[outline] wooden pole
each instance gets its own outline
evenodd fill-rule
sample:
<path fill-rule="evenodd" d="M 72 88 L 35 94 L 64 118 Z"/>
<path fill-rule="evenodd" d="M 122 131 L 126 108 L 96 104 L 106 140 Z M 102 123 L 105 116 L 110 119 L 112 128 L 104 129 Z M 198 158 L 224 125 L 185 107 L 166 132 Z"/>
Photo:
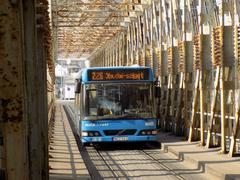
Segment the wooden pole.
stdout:
<path fill-rule="evenodd" d="M 204 75 L 205 71 L 203 63 L 203 49 L 202 45 L 203 37 L 203 22 L 204 24 L 203 15 L 203 0 L 200 0 L 200 10 L 199 19 L 200 31 L 199 46 L 200 50 L 199 50 L 200 70 L 200 80 L 199 84 L 200 102 L 200 145 L 203 146 L 205 145 L 204 132 L 204 116 L 205 108 L 204 103 L 205 105 L 204 87 Z"/>
<path fill-rule="evenodd" d="M 197 102 L 198 92 L 199 82 L 199 78 L 200 74 L 199 73 L 199 69 L 197 69 L 196 74 L 195 84 L 194 89 L 194 96 L 192 104 L 193 110 L 192 108 L 192 113 L 190 123 L 190 128 L 188 141 L 190 142 L 194 140 L 195 140 L 196 137 L 194 137 L 194 131 L 195 119 L 197 108 Z"/>
<path fill-rule="evenodd" d="M 212 137 L 211 132 L 212 134 L 213 124 L 214 118 L 216 105 L 217 93 L 218 88 L 219 84 L 220 69 L 219 65 L 216 70 L 216 76 L 214 81 L 214 85 L 213 96 L 211 106 L 211 112 L 209 124 L 207 135 L 207 140 L 206 147 L 209 148 L 213 145 L 212 142 Z"/>
<path fill-rule="evenodd" d="M 225 77 L 224 67 L 221 68 L 220 81 L 220 87 L 221 103 L 221 153 L 226 153 L 226 143 L 225 126 L 225 102 L 226 104 L 225 97 L 225 93 L 224 95 L 225 89 L 224 85 Z"/>
<path fill-rule="evenodd" d="M 221 57 L 221 61 L 222 67 L 220 69 L 220 86 L 221 104 L 221 153 L 226 153 L 226 141 L 225 124 L 225 93 L 224 95 L 225 89 L 225 65 L 223 61 L 223 55 Z M 220 35 L 220 47 L 223 54 L 223 52 L 224 45 L 223 42 L 223 33 L 225 24 L 224 23 L 224 2 L 225 4 L 224 0 L 222 0 L 221 3 L 220 13 L 221 19 L 222 25 L 221 23 L 222 29 L 223 29 L 221 34 Z"/>

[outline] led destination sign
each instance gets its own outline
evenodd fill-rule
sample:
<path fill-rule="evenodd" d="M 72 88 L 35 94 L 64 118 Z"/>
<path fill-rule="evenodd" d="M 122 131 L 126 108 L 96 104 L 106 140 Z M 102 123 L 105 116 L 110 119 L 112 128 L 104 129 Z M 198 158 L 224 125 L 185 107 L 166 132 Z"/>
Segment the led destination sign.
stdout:
<path fill-rule="evenodd" d="M 149 80 L 149 73 L 147 69 L 137 70 L 123 70 L 119 69 L 121 70 L 89 70 L 88 75 L 90 81 L 103 81 L 120 80 Z"/>

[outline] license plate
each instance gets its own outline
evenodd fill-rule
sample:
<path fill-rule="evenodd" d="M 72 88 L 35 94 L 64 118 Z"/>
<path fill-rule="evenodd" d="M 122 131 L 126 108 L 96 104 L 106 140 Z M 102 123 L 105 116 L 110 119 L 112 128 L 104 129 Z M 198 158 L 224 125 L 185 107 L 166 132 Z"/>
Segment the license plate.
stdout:
<path fill-rule="evenodd" d="M 113 137 L 113 141 L 127 141 L 128 139 L 128 137 Z"/>

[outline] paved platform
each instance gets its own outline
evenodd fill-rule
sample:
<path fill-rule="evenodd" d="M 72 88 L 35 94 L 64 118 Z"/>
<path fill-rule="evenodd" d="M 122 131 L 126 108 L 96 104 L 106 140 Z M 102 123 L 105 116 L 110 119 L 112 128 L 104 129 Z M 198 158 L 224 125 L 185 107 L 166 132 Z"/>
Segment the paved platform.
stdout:
<path fill-rule="evenodd" d="M 220 148 L 215 148 L 207 149 L 204 147 L 199 146 L 199 142 L 194 142 L 190 143 L 182 137 L 177 137 L 168 133 L 161 132 L 158 136 L 159 140 L 162 144 L 162 150 L 156 151 L 156 156 L 168 165 L 179 174 L 180 174 L 186 179 L 196 179 L 200 180 L 211 179 L 223 179 L 225 180 L 240 179 L 240 157 L 229 158 L 227 154 L 219 154 Z M 60 103 L 56 103 L 56 111 L 53 136 L 50 141 L 49 152 L 49 165 L 50 167 L 49 172 L 50 180 L 60 180 L 91 179 L 88 171 L 79 151 L 73 134 L 63 107 Z"/>
<path fill-rule="evenodd" d="M 73 134 L 66 115 L 62 105 L 56 102 L 56 110 L 54 126 L 53 136 L 50 141 L 49 152 L 49 176 L 50 180 L 73 180 L 80 179 L 91 179 L 88 171 L 84 163 L 79 151 Z"/>
<path fill-rule="evenodd" d="M 176 156 L 179 161 L 184 162 L 186 166 L 194 167 L 198 170 L 206 174 L 215 179 L 223 179 L 227 180 L 234 179 L 240 179 L 240 157 L 235 157 L 231 158 L 226 154 L 220 154 L 220 148 L 214 148 L 206 149 L 205 147 L 199 146 L 200 142 L 194 142 L 190 143 L 182 137 L 177 137 L 169 133 L 165 133 L 161 132 L 159 135 L 159 141 L 162 142 L 162 148 L 165 153 L 170 153 Z"/>

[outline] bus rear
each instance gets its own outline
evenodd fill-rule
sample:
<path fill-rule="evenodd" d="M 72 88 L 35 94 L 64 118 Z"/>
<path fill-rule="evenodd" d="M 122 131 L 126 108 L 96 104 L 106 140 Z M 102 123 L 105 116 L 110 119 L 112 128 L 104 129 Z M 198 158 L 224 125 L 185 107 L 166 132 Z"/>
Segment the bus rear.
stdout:
<path fill-rule="evenodd" d="M 157 132 L 157 122 L 155 110 L 154 93 L 154 82 L 152 70 L 150 68 L 142 67 L 114 67 L 110 68 L 91 68 L 84 70 L 81 76 L 80 111 L 79 129 L 82 143 L 108 142 L 131 141 L 155 141 Z"/>

